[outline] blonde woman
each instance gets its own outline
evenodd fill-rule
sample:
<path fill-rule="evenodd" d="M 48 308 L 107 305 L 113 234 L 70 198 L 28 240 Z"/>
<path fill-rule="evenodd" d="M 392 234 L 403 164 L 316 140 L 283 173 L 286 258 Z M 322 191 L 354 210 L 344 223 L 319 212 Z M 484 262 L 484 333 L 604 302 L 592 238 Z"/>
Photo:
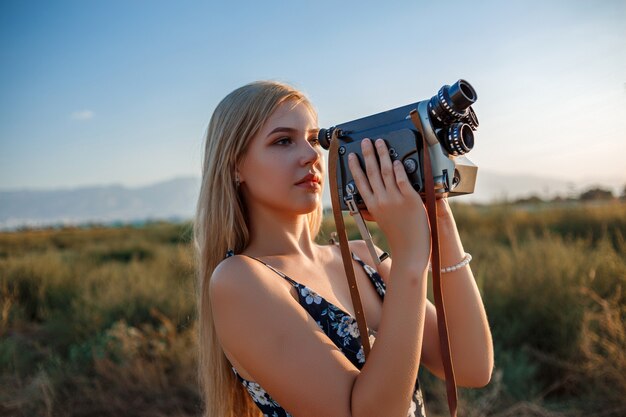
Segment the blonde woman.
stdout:
<path fill-rule="evenodd" d="M 438 343 L 435 308 L 426 298 L 430 245 L 429 228 L 423 202 L 407 181 L 403 167 L 392 164 L 383 141 L 362 141 L 365 169 L 352 159 L 349 165 L 370 214 L 387 238 L 393 256 L 375 268 L 362 260 L 370 259 L 364 241 L 350 241 L 356 273 L 373 346 L 365 363 L 339 247 L 314 243 L 322 217 L 322 184 L 325 165 L 321 148 L 317 140 L 318 124 L 315 110 L 303 93 L 283 83 L 266 81 L 250 83 L 232 92 L 217 105 L 208 127 L 201 188 L 195 223 L 195 241 L 198 257 L 199 371 L 206 417 L 262 416 L 399 417 L 425 415 L 417 375 L 420 364 L 442 378 L 443 370 Z M 444 295 L 457 381 L 460 386 L 484 386 L 490 379 L 493 363 L 491 337 L 483 305 L 463 250 L 449 206 L 443 200 L 439 202 L 442 266 L 463 265 L 444 277 Z"/>

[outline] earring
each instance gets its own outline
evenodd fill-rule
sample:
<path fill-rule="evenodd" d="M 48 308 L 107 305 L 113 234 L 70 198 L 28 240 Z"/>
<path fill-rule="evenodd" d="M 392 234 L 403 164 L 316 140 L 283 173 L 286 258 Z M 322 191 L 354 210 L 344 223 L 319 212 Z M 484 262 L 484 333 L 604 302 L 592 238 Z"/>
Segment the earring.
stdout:
<path fill-rule="evenodd" d="M 236 174 L 235 183 L 236 183 L 236 187 L 239 188 L 240 186 L 240 180 L 238 174 Z"/>

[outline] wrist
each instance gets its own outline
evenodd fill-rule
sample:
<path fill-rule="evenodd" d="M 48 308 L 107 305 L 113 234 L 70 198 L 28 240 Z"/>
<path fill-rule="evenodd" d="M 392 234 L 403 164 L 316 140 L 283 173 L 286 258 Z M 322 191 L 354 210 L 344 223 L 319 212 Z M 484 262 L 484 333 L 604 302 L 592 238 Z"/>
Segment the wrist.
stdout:
<path fill-rule="evenodd" d="M 451 212 L 441 212 L 444 210 L 438 210 L 437 215 L 438 228 L 442 231 L 456 231 L 457 229 L 455 220 Z"/>
<path fill-rule="evenodd" d="M 439 244 L 440 254 L 442 265 L 456 263 L 465 256 L 465 252 L 454 219 L 450 217 L 446 217 L 445 219 L 438 219 Z"/>
<path fill-rule="evenodd" d="M 463 257 L 458 263 L 449 265 L 446 264 L 446 266 L 442 265 L 440 270 L 442 274 L 447 273 L 453 272 L 462 268 L 466 266 L 471 262 L 472 258 L 471 254 L 465 252 Z M 429 271 L 432 271 L 432 266 L 430 263 L 428 266 Z"/>
<path fill-rule="evenodd" d="M 414 250 L 403 248 L 404 249 L 393 252 L 392 250 L 393 263 L 393 267 L 402 267 L 403 269 L 407 269 L 415 271 L 425 271 L 429 264 L 430 253 L 426 253 L 422 250 Z"/>

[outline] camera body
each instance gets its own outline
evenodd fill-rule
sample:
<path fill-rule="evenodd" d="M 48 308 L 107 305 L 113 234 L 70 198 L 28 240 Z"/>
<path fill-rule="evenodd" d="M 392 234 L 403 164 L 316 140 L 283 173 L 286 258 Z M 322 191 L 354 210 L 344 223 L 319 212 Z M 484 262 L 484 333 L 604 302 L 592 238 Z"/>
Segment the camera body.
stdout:
<path fill-rule="evenodd" d="M 474 191 L 477 172 L 477 167 L 464 155 L 471 150 L 474 144 L 473 132 L 478 128 L 478 120 L 471 106 L 477 99 L 476 91 L 466 80 L 459 80 L 451 86 L 444 85 L 435 96 L 428 100 L 419 101 L 411 104 L 320 130 L 318 138 L 323 148 L 329 149 L 331 140 L 339 140 L 336 177 L 339 181 L 338 191 L 342 210 L 349 210 L 346 201 L 348 193 L 353 197 L 359 209 L 367 209 L 359 193 L 348 166 L 348 155 L 355 152 L 362 167 L 365 167 L 360 142 L 365 138 L 385 140 L 392 161 L 400 160 L 414 189 L 424 196 L 423 134 L 428 145 L 436 194 L 438 198 L 468 194 Z M 413 109 L 417 111 L 424 131 L 420 132 L 409 115 Z"/>

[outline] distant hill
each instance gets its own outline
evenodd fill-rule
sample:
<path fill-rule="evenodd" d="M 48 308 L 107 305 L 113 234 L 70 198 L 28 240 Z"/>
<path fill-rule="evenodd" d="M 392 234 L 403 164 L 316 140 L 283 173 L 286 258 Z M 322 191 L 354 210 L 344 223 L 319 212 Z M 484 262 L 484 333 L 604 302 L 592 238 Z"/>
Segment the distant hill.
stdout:
<path fill-rule="evenodd" d="M 626 178 L 617 179 L 605 178 L 600 181 L 593 178 L 580 182 L 576 182 L 555 177 L 546 177 L 531 175 L 523 175 L 503 174 L 479 169 L 475 193 L 461 198 L 465 201 L 480 202 L 509 201 L 534 195 L 547 200 L 557 196 L 566 197 L 576 197 L 584 191 L 592 187 L 598 187 L 612 191 L 615 196 L 620 195 L 626 182 Z"/>
<path fill-rule="evenodd" d="M 178 178 L 142 187 L 128 187 L 119 185 L 84 187 L 69 189 L 0 191 L 0 229 L 12 229 L 22 226 L 39 226 L 59 224 L 71 225 L 92 222 L 101 223 L 124 222 L 140 222 L 150 219 L 180 220 L 189 218 L 193 215 L 200 183 L 200 178 Z"/>
<path fill-rule="evenodd" d="M 626 184 L 626 178 L 597 181 L 591 178 L 583 182 L 575 182 L 557 178 L 552 178 L 522 174 L 516 175 L 499 173 L 479 168 L 475 189 L 474 193 L 453 198 L 461 202 L 470 203 L 488 203 L 508 201 L 535 196 L 539 197 L 545 200 L 551 199 L 557 196 L 564 197 L 577 197 L 581 193 L 591 187 L 598 187 L 611 190 L 615 196 L 619 196 Z M 325 187 L 324 205 L 331 205 L 329 187 Z"/>
<path fill-rule="evenodd" d="M 0 191 L 0 230 L 10 230 L 25 226 L 34 227 L 53 225 L 72 225 L 88 223 L 124 223 L 143 222 L 147 220 L 161 220 L 178 221 L 191 219 L 194 212 L 201 179 L 197 177 L 182 177 L 141 187 L 130 187 L 119 185 L 100 186 L 45 190 L 10 190 Z M 559 195 L 565 197 L 575 195 L 594 185 L 613 190 L 616 195 L 620 192 L 626 181 L 615 180 L 609 183 L 601 183 L 592 181 L 576 184 L 565 180 L 525 175 L 500 174 L 479 169 L 476 193 L 460 197 L 460 201 L 486 203 L 496 201 L 509 200 L 536 195 L 545 199 Z M 323 199 L 325 206 L 330 206 L 329 187 L 325 187 Z"/>

